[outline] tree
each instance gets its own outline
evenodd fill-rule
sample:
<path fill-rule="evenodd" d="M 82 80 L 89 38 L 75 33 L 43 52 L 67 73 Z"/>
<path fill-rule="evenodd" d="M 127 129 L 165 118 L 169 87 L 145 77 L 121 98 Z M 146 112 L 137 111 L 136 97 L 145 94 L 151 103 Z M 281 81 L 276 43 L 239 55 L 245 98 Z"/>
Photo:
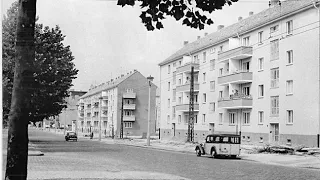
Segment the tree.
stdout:
<path fill-rule="evenodd" d="M 72 85 L 72 79 L 75 79 L 78 72 L 73 62 L 74 58 L 72 54 L 69 46 L 64 46 L 63 42 L 65 37 L 58 26 L 54 28 L 45 27 L 41 24 L 35 23 L 34 39 L 33 39 L 35 46 L 35 55 L 33 60 L 28 61 L 28 64 L 33 70 L 29 78 L 27 90 L 28 96 L 23 99 L 25 104 L 24 109 L 24 119 L 19 121 L 18 127 L 21 124 L 40 121 L 46 118 L 60 114 L 61 110 L 66 107 L 64 98 L 68 96 L 68 90 Z M 4 95 L 3 104 L 4 119 L 7 118 L 10 107 L 10 105 L 12 109 L 11 100 L 14 96 L 12 91 L 14 84 L 14 77 L 15 57 L 16 57 L 15 50 L 19 44 L 15 44 L 16 33 L 18 14 L 18 4 L 16 1 L 8 11 L 7 15 L 3 20 L 3 90 L 4 88 L 3 95 Z M 16 159 L 12 157 L 12 156 L 16 157 L 16 153 L 18 153 L 24 145 L 19 141 L 19 148 L 15 149 L 13 148 L 15 140 L 13 134 L 12 136 L 11 121 L 9 129 L 8 150 L 8 159 L 6 175 L 9 179 L 17 175 L 22 175 L 26 177 L 26 171 L 23 173 L 20 164 L 16 164 Z M 11 167 L 19 168 L 20 172 Z M 11 153 L 9 157 L 9 149 Z"/>
<path fill-rule="evenodd" d="M 140 17 L 143 23 L 146 27 L 148 31 L 152 31 L 156 28 L 159 29 L 163 28 L 162 20 L 167 16 L 172 17 L 177 21 L 182 20 L 182 24 L 188 26 L 192 28 L 204 29 L 204 26 L 213 24 L 213 21 L 204 14 L 212 13 L 213 11 L 222 9 L 223 6 L 227 5 L 232 5 L 233 2 L 237 2 L 239 0 L 118 0 L 118 5 L 123 6 L 129 5 L 134 6 L 136 1 L 140 2 L 140 6 L 142 10 Z"/>
<path fill-rule="evenodd" d="M 27 179 L 28 131 L 27 125 L 30 120 L 30 113 L 35 115 L 35 112 L 29 112 L 30 108 L 30 100 L 33 96 L 34 91 L 38 88 L 43 88 L 40 83 L 36 81 L 36 77 L 41 76 L 41 72 L 37 71 L 34 61 L 36 56 L 35 53 L 35 43 L 34 36 L 35 32 L 36 10 L 36 0 L 19 0 L 18 5 L 18 12 L 15 41 L 15 49 L 13 58 L 15 67 L 12 92 L 11 105 L 9 116 L 8 147 L 6 173 L 6 179 Z M 230 5 L 238 0 L 118 0 L 118 5 L 124 6 L 127 5 L 135 6 L 135 1 L 141 2 L 140 6 L 142 10 L 140 17 L 147 30 L 155 30 L 154 26 L 158 29 L 163 28 L 162 21 L 166 17 L 174 17 L 177 21 L 183 19 L 182 24 L 195 28 L 203 29 L 205 24 L 211 25 L 214 22 L 203 13 L 210 13 L 221 8 L 226 4 Z M 11 79 L 3 79 L 3 82 L 9 83 Z M 51 65 L 46 67 L 51 70 Z"/>

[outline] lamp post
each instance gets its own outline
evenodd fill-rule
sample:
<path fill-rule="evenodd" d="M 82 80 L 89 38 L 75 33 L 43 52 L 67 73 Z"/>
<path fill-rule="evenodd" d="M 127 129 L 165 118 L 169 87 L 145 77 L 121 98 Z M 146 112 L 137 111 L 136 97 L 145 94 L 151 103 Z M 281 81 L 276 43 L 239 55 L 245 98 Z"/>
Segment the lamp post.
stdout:
<path fill-rule="evenodd" d="M 101 141 L 101 107 L 102 103 L 101 105 L 102 99 L 102 97 L 99 97 L 99 115 L 98 113 L 99 117 L 99 141 Z"/>
<path fill-rule="evenodd" d="M 150 98 L 151 92 L 151 81 L 154 79 L 151 75 L 148 77 L 147 78 L 149 85 L 149 89 L 148 104 L 148 121 L 147 125 L 148 123 L 147 132 L 147 146 L 150 146 L 150 122 L 151 116 L 150 118 L 151 114 L 150 112 L 151 110 L 151 96 Z"/>

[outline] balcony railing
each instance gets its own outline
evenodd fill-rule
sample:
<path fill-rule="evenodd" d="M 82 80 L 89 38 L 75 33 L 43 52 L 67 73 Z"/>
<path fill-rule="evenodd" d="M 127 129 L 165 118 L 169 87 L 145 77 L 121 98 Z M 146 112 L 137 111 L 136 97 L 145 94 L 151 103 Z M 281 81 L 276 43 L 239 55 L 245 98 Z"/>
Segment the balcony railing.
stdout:
<path fill-rule="evenodd" d="M 135 104 L 124 104 L 123 107 L 123 109 L 134 110 L 136 106 Z"/>
<path fill-rule="evenodd" d="M 223 84 L 234 83 L 238 84 L 252 82 L 253 78 L 252 76 L 252 72 L 244 71 L 235 71 L 235 72 L 223 75 L 219 77 L 218 78 L 218 84 Z"/>
<path fill-rule="evenodd" d="M 186 64 L 182 66 L 177 68 L 176 71 L 177 75 L 178 73 L 187 72 L 191 72 L 191 66 L 195 67 L 194 68 L 194 71 L 199 71 L 199 62 L 197 63 L 193 62 L 191 63 L 186 63 Z"/>
<path fill-rule="evenodd" d="M 186 83 L 182 85 L 178 85 L 176 88 L 176 92 L 182 92 L 180 91 L 186 92 L 190 91 L 190 83 L 188 83 L 190 82 Z M 194 82 L 194 91 L 199 91 L 199 84 L 198 82 Z"/>
<path fill-rule="evenodd" d="M 218 105 L 219 108 L 233 109 L 246 108 L 252 108 L 252 97 L 251 95 L 239 94 L 234 94 L 227 97 L 219 98 Z"/>
<path fill-rule="evenodd" d="M 189 111 L 189 104 L 179 104 L 177 105 L 176 106 L 176 111 Z M 194 111 L 199 111 L 199 104 L 194 104 Z"/>
<path fill-rule="evenodd" d="M 218 54 L 218 58 L 220 62 L 229 59 L 242 59 L 247 58 L 252 56 L 252 47 L 245 46 L 241 46 L 230 50 L 221 52 Z"/>
<path fill-rule="evenodd" d="M 131 115 L 129 116 L 123 116 L 123 121 L 135 121 L 135 115 Z"/>
<path fill-rule="evenodd" d="M 136 93 L 132 92 L 127 92 L 123 93 L 123 98 L 132 98 L 130 99 L 136 98 Z"/>

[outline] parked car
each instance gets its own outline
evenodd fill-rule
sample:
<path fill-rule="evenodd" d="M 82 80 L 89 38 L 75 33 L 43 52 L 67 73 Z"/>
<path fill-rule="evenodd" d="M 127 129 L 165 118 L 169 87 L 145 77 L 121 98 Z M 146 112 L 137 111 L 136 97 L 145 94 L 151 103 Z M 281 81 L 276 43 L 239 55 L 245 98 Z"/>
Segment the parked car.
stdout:
<path fill-rule="evenodd" d="M 206 137 L 206 138 L 204 143 L 199 144 L 195 147 L 196 155 L 198 156 L 205 155 L 209 155 L 215 158 L 215 157 L 222 156 L 229 156 L 233 158 L 236 158 L 239 154 L 240 156 L 240 145 L 241 139 L 240 135 L 230 134 L 211 134 Z"/>
<path fill-rule="evenodd" d="M 76 133 L 71 131 L 67 131 L 65 136 L 65 140 L 67 141 L 72 140 L 77 141 L 77 134 Z"/>

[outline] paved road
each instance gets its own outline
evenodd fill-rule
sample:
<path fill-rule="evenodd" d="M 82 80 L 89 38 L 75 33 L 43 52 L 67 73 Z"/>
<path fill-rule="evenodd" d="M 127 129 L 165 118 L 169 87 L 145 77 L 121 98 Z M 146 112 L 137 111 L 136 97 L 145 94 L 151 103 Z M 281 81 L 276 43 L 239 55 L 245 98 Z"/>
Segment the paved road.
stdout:
<path fill-rule="evenodd" d="M 200 180 L 211 179 L 242 179 L 246 180 L 253 179 L 304 179 L 308 180 L 313 179 L 320 179 L 320 175 L 319 171 L 307 169 L 302 169 L 287 167 L 262 164 L 243 160 L 223 159 L 215 159 L 207 157 L 197 157 L 194 155 L 134 147 L 122 145 L 113 145 L 101 143 L 87 139 L 81 139 L 77 142 L 68 142 L 64 141 L 63 136 L 37 130 L 29 129 L 29 138 L 31 143 L 36 144 L 37 148 L 46 154 L 43 156 L 29 156 L 28 173 L 34 178 L 38 176 L 43 178 L 55 174 L 57 178 L 61 172 L 61 177 L 65 177 L 66 172 L 73 178 L 72 174 L 80 176 L 93 177 L 98 177 L 97 174 L 106 172 L 118 174 L 125 173 L 133 176 L 137 175 L 141 180 L 141 172 L 148 173 L 152 173 L 160 179 L 181 178 Z M 129 176 L 122 176 L 128 178 Z M 140 173 L 139 175 L 134 173 Z"/>

